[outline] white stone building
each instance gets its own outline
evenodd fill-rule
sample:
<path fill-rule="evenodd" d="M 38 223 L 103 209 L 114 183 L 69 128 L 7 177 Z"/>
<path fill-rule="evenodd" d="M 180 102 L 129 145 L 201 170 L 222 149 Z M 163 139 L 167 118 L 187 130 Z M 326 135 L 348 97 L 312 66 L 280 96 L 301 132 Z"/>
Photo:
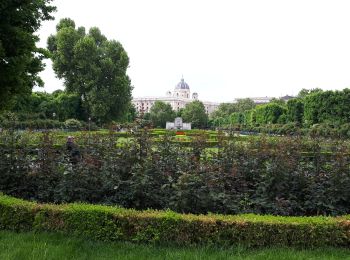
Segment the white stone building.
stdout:
<path fill-rule="evenodd" d="M 180 82 L 175 86 L 174 92 L 168 91 L 165 96 L 161 97 L 146 97 L 134 98 L 132 102 L 139 113 L 145 113 L 150 112 L 151 107 L 154 105 L 155 101 L 161 101 L 167 103 L 169 103 L 174 111 L 177 111 L 182 108 L 185 108 L 186 104 L 198 99 L 198 93 L 194 92 L 191 97 L 189 85 L 185 82 L 183 77 Z M 206 111 L 209 116 L 212 112 L 216 110 L 220 103 L 204 101 L 201 101 L 204 105 Z"/>

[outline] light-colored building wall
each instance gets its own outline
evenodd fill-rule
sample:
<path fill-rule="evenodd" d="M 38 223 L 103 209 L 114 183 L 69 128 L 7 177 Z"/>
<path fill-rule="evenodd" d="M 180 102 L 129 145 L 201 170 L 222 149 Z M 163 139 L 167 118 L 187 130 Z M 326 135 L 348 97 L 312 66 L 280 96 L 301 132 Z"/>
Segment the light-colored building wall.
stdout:
<path fill-rule="evenodd" d="M 177 111 L 184 107 L 189 103 L 195 100 L 199 100 L 198 93 L 194 92 L 191 97 L 189 85 L 185 82 L 183 77 L 180 82 L 175 86 L 174 92 L 167 91 L 165 96 L 161 97 L 146 97 L 134 98 L 132 102 L 139 113 L 145 113 L 150 112 L 151 107 L 153 106 L 156 101 L 161 101 L 170 104 L 173 110 Z M 215 111 L 219 107 L 220 103 L 214 102 L 205 101 L 201 101 L 204 105 L 206 113 L 209 115 Z M 272 97 L 253 97 L 249 99 L 253 100 L 255 104 L 266 104 L 271 101 Z M 286 95 L 280 98 L 286 101 L 295 97 Z M 234 100 L 233 99 L 232 103 L 237 103 L 240 99 L 238 98 Z"/>
<path fill-rule="evenodd" d="M 161 101 L 170 104 L 173 110 L 177 111 L 184 107 L 189 103 L 195 100 L 198 100 L 198 93 L 193 93 L 191 98 L 190 88 L 187 83 L 182 79 L 176 86 L 173 92 L 167 91 L 166 96 L 160 97 L 146 97 L 134 98 L 132 102 L 139 113 L 148 113 L 156 101 Z M 208 115 L 215 111 L 218 107 L 220 103 L 204 101 L 201 101 L 204 105 L 206 111 Z"/>

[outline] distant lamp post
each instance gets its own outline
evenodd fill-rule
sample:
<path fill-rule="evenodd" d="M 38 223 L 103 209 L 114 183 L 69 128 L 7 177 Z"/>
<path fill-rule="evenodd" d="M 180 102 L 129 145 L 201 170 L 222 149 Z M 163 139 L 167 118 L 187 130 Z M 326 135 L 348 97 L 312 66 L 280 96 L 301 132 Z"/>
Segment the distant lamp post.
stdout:
<path fill-rule="evenodd" d="M 54 111 L 52 115 L 53 117 L 54 122 L 56 119 L 56 113 Z"/>
<path fill-rule="evenodd" d="M 91 117 L 89 117 L 88 120 L 88 143 L 90 146 L 91 140 L 90 125 L 91 123 Z"/>

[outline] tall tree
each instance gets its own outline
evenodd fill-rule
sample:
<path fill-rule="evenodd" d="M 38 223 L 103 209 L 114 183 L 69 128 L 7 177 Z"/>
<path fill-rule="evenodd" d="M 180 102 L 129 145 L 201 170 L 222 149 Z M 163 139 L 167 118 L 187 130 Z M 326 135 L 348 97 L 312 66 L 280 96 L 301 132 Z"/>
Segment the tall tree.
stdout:
<path fill-rule="evenodd" d="M 238 112 L 237 108 L 237 104 L 233 103 L 221 103 L 215 111 L 211 114 L 211 118 L 216 119 L 214 118 L 219 118 L 226 117 L 235 112 Z"/>
<path fill-rule="evenodd" d="M 256 105 L 252 99 L 248 98 L 243 98 L 245 99 L 239 99 L 236 104 L 236 111 L 242 113 L 248 110 L 250 110 L 256 107 Z"/>
<path fill-rule="evenodd" d="M 150 120 L 151 120 L 154 127 L 165 128 L 167 120 L 173 122 L 175 118 L 176 114 L 173 110 L 170 104 L 165 103 L 161 101 L 156 101 L 150 110 Z"/>
<path fill-rule="evenodd" d="M 249 98 L 243 98 L 245 99 L 240 99 L 235 103 L 223 103 L 219 105 L 218 109 L 217 109 L 211 114 L 211 118 L 213 119 L 218 118 L 226 118 L 228 121 L 232 113 L 244 113 L 245 111 L 253 109 L 256 106 L 253 100 Z"/>
<path fill-rule="evenodd" d="M 290 122 L 298 123 L 300 126 L 303 122 L 304 108 L 304 104 L 302 99 L 298 98 L 294 98 L 296 99 L 292 99 L 288 100 L 287 105 L 287 120 Z"/>
<path fill-rule="evenodd" d="M 274 124 L 278 123 L 281 116 L 286 113 L 286 109 L 282 106 L 278 104 L 274 103 L 269 103 L 264 105 L 258 106 L 255 109 L 255 117 L 256 123 L 261 124 Z"/>
<path fill-rule="evenodd" d="M 330 91 L 316 92 L 309 95 L 305 97 L 304 102 L 304 120 L 307 125 L 310 125 L 320 123 L 328 123 L 338 125 L 348 123 L 350 122 L 350 89 L 345 89 L 341 91 Z"/>
<path fill-rule="evenodd" d="M 300 90 L 297 96 L 299 98 L 304 98 L 309 95 L 315 93 L 323 92 L 323 90 L 319 88 L 309 89 L 302 88 L 304 89 Z"/>
<path fill-rule="evenodd" d="M 272 104 L 276 104 L 281 106 L 285 106 L 286 102 L 282 99 L 278 98 L 272 98 L 269 103 Z"/>
<path fill-rule="evenodd" d="M 17 95 L 27 94 L 31 93 L 33 86 L 37 85 L 41 86 L 43 83 L 38 74 L 44 67 L 42 61 L 45 56 L 45 50 L 35 47 L 39 39 L 34 33 L 40 28 L 42 21 L 53 19 L 54 18 L 50 15 L 56 8 L 50 5 L 51 0 L 25 0 L 21 1 L 7 0 L 1 0 L 0 5 L 0 110 L 5 108 L 13 99 Z"/>
<path fill-rule="evenodd" d="M 206 113 L 205 108 L 202 102 L 196 100 L 190 103 L 188 103 L 182 112 L 182 116 L 184 121 L 186 122 L 190 122 L 194 128 L 203 128 L 207 126 L 208 119 L 208 115 Z"/>
<path fill-rule="evenodd" d="M 48 37 L 48 48 L 52 56 L 54 70 L 59 78 L 64 79 L 66 90 L 70 93 L 75 93 L 82 97 L 83 103 L 87 110 L 89 115 L 104 122 L 112 120 L 118 120 L 122 119 L 124 114 L 129 111 L 131 99 L 131 83 L 129 78 L 126 73 L 129 63 L 128 55 L 121 44 L 114 40 L 109 40 L 95 27 L 91 28 L 86 35 L 84 27 L 76 28 L 74 21 L 68 18 L 61 20 L 56 27 L 57 33 Z"/>

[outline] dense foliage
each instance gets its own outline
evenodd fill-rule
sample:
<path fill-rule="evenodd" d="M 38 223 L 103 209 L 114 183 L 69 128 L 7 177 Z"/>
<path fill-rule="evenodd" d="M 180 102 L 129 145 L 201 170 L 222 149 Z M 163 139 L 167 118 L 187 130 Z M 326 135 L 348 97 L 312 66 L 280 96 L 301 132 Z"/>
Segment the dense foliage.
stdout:
<path fill-rule="evenodd" d="M 240 99 L 236 102 L 238 103 L 224 103 L 220 104 L 217 110 L 213 112 L 212 117 L 215 118 L 222 118 L 227 117 L 227 116 L 232 114 L 233 113 L 242 113 L 245 111 L 249 110 L 254 109 L 256 105 L 255 106 L 254 101 L 248 98 L 244 98 L 246 99 Z"/>
<path fill-rule="evenodd" d="M 10 110 L 15 113 L 16 113 L 20 120 L 37 119 L 35 118 L 48 119 L 56 119 L 62 121 L 72 118 L 79 119 L 85 119 L 84 111 L 81 102 L 81 98 L 76 94 L 70 94 L 61 90 L 57 90 L 51 94 L 43 92 L 35 92 L 30 95 L 18 97 L 15 100 L 13 108 Z"/>
<path fill-rule="evenodd" d="M 338 125 L 350 123 L 350 89 L 345 89 L 342 91 L 327 91 L 314 93 L 309 95 L 305 97 L 304 106 L 304 122 L 310 125 L 320 123 L 332 123 Z"/>
<path fill-rule="evenodd" d="M 81 98 L 89 116 L 102 122 L 108 122 L 112 120 L 120 120 L 129 109 L 131 100 L 131 83 L 129 78 L 126 73 L 129 63 L 129 58 L 121 43 L 114 40 L 108 40 L 97 27 L 92 27 L 87 34 L 84 27 L 80 27 L 76 28 L 74 21 L 68 18 L 60 20 L 56 27 L 57 31 L 55 35 L 51 35 L 48 39 L 48 48 L 51 54 L 54 70 L 59 78 L 63 79 L 67 92 L 76 94 Z"/>
<path fill-rule="evenodd" d="M 151 121 L 154 127 L 163 128 L 167 127 L 166 126 L 166 122 L 173 122 L 176 116 L 175 112 L 172 109 L 171 105 L 160 101 L 156 101 L 152 107 L 151 107 L 149 115 Z"/>
<path fill-rule="evenodd" d="M 36 47 L 39 38 L 35 34 L 40 27 L 43 21 L 53 19 L 51 14 L 56 8 L 49 5 L 52 0 L 12 1 L 14 0 L 1 0 L 0 5 L 0 111 L 9 105 L 13 98 L 17 95 L 21 95 L 30 93 L 34 85 L 44 85 L 38 74 L 44 67 L 42 61 L 46 55 L 44 50 Z"/>
<path fill-rule="evenodd" d="M 192 127 L 195 128 L 206 128 L 208 123 L 208 116 L 206 112 L 205 108 L 202 102 L 196 100 L 192 102 L 187 104 L 183 110 L 181 112 L 181 117 L 183 118 L 184 122 L 190 122 Z"/>
<path fill-rule="evenodd" d="M 284 130 L 289 128 L 292 124 L 298 133 L 315 133 L 323 136 L 346 137 L 350 136 L 348 132 L 350 121 L 350 90 L 346 89 L 339 91 L 323 91 L 319 89 L 309 90 L 302 89 L 297 98 L 290 99 L 286 103 L 282 100 L 273 99 L 270 103 L 262 105 L 258 105 L 254 108 L 239 111 L 236 109 L 227 110 L 227 106 L 220 105 L 218 110 L 211 116 L 211 125 L 215 127 L 223 127 L 225 128 L 232 127 L 244 130 L 254 129 L 259 132 L 271 132 L 285 134 Z M 235 107 L 235 103 L 230 106 Z M 267 129 L 262 131 L 258 129 Z"/>
<path fill-rule="evenodd" d="M 84 125 L 97 123 L 95 118 L 89 118 L 87 112 L 83 106 L 80 95 L 68 93 L 66 91 L 56 90 L 51 94 L 43 92 L 34 92 L 29 95 L 21 96 L 17 96 L 13 101 L 13 105 L 11 111 L 3 111 L 0 115 L 0 127 L 20 129 L 41 129 L 64 128 L 64 121 L 72 119 L 79 120 Z M 128 107 L 128 111 L 120 118 L 120 122 L 132 122 L 136 116 L 136 111 L 133 105 L 130 103 Z M 13 114 L 13 118 L 9 118 L 9 114 Z"/>
<path fill-rule="evenodd" d="M 64 146 L 54 145 L 55 141 L 49 134 L 44 134 L 39 146 L 30 142 L 31 135 L 24 133 L 1 133 L 0 170 L 0 190 L 7 194 L 32 200 L 57 203 L 79 201 L 119 205 L 130 208 L 145 209 L 149 208 L 160 209 L 168 208 L 180 212 L 204 213 L 213 212 L 226 214 L 247 213 L 286 215 L 337 215 L 350 213 L 350 166 L 349 147 L 340 141 L 303 140 L 299 138 L 275 138 L 254 137 L 242 142 L 219 134 L 217 148 L 206 149 L 208 136 L 195 135 L 185 148 L 178 142 L 174 143 L 168 135 L 150 138 L 148 132 L 142 131 L 131 134 L 133 138 L 118 141 L 115 135 L 95 135 L 87 134 L 79 137 L 79 157 L 74 157 Z"/>

